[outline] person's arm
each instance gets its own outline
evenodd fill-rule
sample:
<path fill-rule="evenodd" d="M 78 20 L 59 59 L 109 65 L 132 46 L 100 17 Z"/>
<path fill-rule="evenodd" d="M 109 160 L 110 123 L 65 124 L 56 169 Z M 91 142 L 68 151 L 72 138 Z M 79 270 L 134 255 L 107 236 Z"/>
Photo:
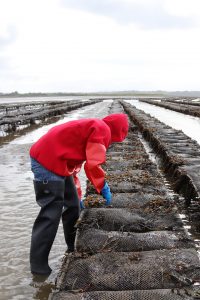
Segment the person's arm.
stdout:
<path fill-rule="evenodd" d="M 85 171 L 88 178 L 94 186 L 98 193 L 100 193 L 105 183 L 105 173 L 103 169 L 101 168 L 101 164 L 105 163 L 106 157 L 106 148 L 103 144 L 99 143 L 96 143 L 88 142 L 86 148 L 86 162 L 84 166 Z"/>
<path fill-rule="evenodd" d="M 73 174 L 74 181 L 78 194 L 79 199 L 81 202 L 82 195 L 82 191 L 80 181 L 76 173 Z"/>

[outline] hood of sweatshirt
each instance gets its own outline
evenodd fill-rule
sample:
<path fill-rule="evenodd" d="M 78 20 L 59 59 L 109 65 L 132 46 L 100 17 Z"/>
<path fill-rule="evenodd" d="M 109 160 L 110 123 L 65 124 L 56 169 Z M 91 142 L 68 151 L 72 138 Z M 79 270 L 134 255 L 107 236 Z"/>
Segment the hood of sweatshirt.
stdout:
<path fill-rule="evenodd" d="M 127 115 L 122 113 L 118 113 L 120 114 L 111 114 L 102 119 L 109 127 L 111 132 L 111 143 L 114 142 L 121 142 L 126 138 L 128 131 L 129 126 L 128 121 Z"/>

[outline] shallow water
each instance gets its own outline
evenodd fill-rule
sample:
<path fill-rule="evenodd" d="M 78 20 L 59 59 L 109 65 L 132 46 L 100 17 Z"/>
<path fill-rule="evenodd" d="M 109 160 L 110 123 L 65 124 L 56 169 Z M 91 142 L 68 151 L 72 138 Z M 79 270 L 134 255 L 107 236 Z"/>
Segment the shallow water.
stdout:
<path fill-rule="evenodd" d="M 198 142 L 199 145 L 200 143 L 200 118 L 195 117 L 176 112 L 168 109 L 163 108 L 136 100 L 128 100 L 126 101 L 130 103 L 133 105 L 137 108 L 142 110 L 146 113 L 147 113 L 156 118 L 162 122 L 178 130 L 182 130 L 186 135 L 190 137 L 194 140 Z"/>
<path fill-rule="evenodd" d="M 36 101 L 61 101 L 78 100 L 88 100 L 89 98 L 88 96 L 82 97 L 84 96 L 53 96 L 55 97 L 49 96 L 50 97 L 38 96 L 39 97 L 33 96 L 35 97 L 0 97 L 0 104 L 7 103 L 16 103 L 27 102 L 31 102 L 29 103 Z"/>
<path fill-rule="evenodd" d="M 70 120 L 91 117 L 103 117 L 107 115 L 110 102 L 106 101 L 104 106 L 100 103 L 79 109 L 77 111 L 66 114 L 64 118 L 53 124 L 42 127 L 17 138 L 11 142 L 0 147 L 0 168 L 1 172 L 0 183 L 0 213 L 1 217 L 0 222 L 1 241 L 0 254 L 1 267 L 0 278 L 1 288 L 0 295 L 0 299 L 4 300 L 33 299 L 48 299 L 49 294 L 54 288 L 54 282 L 60 266 L 63 255 L 66 249 L 62 228 L 60 225 L 49 259 L 50 265 L 53 270 L 49 278 L 39 283 L 39 279 L 33 278 L 29 270 L 29 250 L 32 225 L 38 213 L 39 209 L 35 201 L 33 186 L 32 182 L 33 176 L 30 170 L 29 151 L 31 144 L 47 131 L 50 127 Z M 81 172 L 80 177 L 83 189 L 85 188 L 85 174 Z"/>

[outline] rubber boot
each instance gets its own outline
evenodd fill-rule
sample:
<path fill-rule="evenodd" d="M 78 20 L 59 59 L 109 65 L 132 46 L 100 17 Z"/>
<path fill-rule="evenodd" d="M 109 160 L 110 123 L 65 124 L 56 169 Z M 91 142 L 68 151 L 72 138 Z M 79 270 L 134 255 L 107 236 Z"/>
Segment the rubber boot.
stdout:
<path fill-rule="evenodd" d="M 65 239 L 67 246 L 68 247 L 67 252 L 73 252 L 75 248 L 75 244 L 76 230 L 75 225 L 79 217 L 80 209 L 80 203 L 76 187 L 72 176 L 68 176 L 70 177 L 66 177 L 65 184 L 64 208 L 64 210 L 62 216 L 62 220 Z"/>
<path fill-rule="evenodd" d="M 34 181 L 34 185 L 36 197 L 36 200 L 41 209 L 34 223 L 32 233 L 30 254 L 30 258 L 31 272 L 35 274 L 47 275 L 51 273 L 51 269 L 48 264 L 48 257 L 54 240 L 56 235 L 62 213 L 63 206 L 64 202 L 64 192 L 65 184 L 64 180 L 62 181 L 48 181 L 44 182 L 40 181 Z"/>

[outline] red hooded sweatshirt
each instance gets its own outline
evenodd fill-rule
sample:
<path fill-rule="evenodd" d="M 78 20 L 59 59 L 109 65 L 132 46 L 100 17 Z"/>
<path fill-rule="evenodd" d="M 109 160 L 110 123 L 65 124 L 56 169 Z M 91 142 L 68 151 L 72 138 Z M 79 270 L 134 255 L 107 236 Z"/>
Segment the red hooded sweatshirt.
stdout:
<path fill-rule="evenodd" d="M 30 150 L 30 156 L 40 163 L 43 166 L 50 171 L 62 176 L 68 176 L 73 175 L 79 193 L 79 197 L 81 197 L 81 193 L 80 184 L 77 176 L 76 175 L 80 170 L 83 162 L 86 161 L 84 166 L 87 177 L 92 183 L 98 192 L 100 192 L 104 185 L 105 173 L 100 165 L 104 163 L 106 159 L 106 151 L 112 142 L 122 142 L 125 138 L 128 132 L 128 120 L 126 114 L 112 114 L 102 119 L 85 119 L 70 121 L 52 128 L 35 143 L 32 146 Z"/>

